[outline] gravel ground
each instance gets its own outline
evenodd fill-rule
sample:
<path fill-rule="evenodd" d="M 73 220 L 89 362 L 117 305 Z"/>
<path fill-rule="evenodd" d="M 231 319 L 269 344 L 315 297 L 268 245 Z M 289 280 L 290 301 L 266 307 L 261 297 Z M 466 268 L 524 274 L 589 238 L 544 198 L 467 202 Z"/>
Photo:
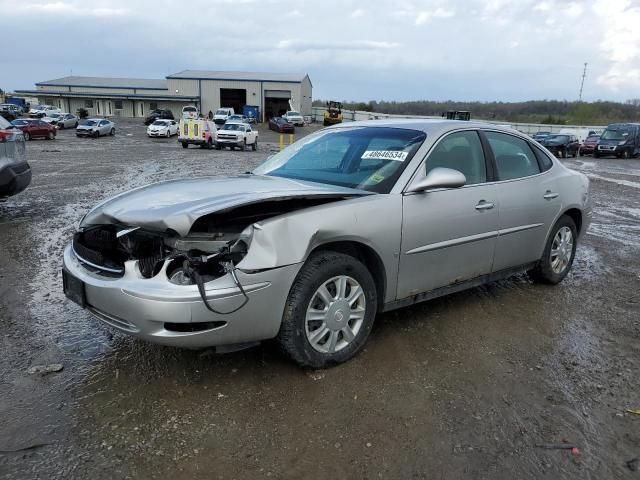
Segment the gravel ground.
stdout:
<path fill-rule="evenodd" d="M 253 168 L 277 147 L 277 135 L 262 130 L 259 152 L 183 150 L 174 139 L 147 139 L 140 124 L 122 120 L 115 137 L 77 140 L 72 131 L 61 131 L 56 141 L 32 141 L 27 148 L 35 179 L 29 189 L 0 206 L 0 478 L 297 478 L 590 479 L 640 478 L 629 461 L 640 456 L 640 416 L 625 411 L 640 408 L 639 368 L 640 350 L 640 160 L 582 159 L 566 160 L 570 167 L 590 175 L 595 209 L 593 223 L 578 251 L 573 270 L 560 286 L 535 286 L 524 275 L 379 316 L 365 351 L 348 363 L 326 371 L 304 371 L 282 357 L 270 342 L 249 350 L 227 355 L 173 349 L 144 343 L 106 328 L 63 297 L 60 272 L 62 251 L 82 215 L 99 200 L 130 188 L 165 179 L 244 172 Z M 30 366 L 62 364 L 64 370 L 45 374 L 28 374 Z M 577 450 L 540 449 L 536 443 L 575 443 Z"/>

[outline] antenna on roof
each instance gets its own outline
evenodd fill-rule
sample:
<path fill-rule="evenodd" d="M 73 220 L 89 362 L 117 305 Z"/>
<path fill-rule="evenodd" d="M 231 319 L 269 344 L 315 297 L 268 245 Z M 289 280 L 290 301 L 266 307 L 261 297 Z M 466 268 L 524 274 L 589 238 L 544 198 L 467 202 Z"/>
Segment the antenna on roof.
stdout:
<path fill-rule="evenodd" d="M 579 94 L 579 100 L 581 103 L 582 99 L 582 96 L 583 92 L 584 82 L 586 75 L 587 67 L 588 63 L 585 62 L 584 64 L 584 68 L 582 77 L 580 89 Z"/>

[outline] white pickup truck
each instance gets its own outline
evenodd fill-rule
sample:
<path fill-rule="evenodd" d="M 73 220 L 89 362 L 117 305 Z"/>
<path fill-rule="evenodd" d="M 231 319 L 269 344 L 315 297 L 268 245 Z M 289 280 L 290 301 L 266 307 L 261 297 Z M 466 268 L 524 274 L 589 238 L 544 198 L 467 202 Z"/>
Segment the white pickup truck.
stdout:
<path fill-rule="evenodd" d="M 256 151 L 258 146 L 258 131 L 251 128 L 251 125 L 244 123 L 233 123 L 225 123 L 215 134 L 215 147 L 219 150 L 224 147 L 228 147 L 232 150 L 238 148 L 244 151 L 250 145 L 253 151 Z"/>

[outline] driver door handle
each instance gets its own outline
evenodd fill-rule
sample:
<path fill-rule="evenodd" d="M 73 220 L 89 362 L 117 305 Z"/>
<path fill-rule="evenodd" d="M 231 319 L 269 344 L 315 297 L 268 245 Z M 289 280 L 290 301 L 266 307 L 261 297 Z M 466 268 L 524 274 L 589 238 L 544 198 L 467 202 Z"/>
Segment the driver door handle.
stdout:
<path fill-rule="evenodd" d="M 544 199 L 549 200 L 556 198 L 560 195 L 559 194 L 551 191 L 549 190 L 547 190 L 543 197 Z"/>
<path fill-rule="evenodd" d="M 481 200 L 475 207 L 475 209 L 480 211 L 483 210 L 488 210 L 494 208 L 494 204 L 492 203 L 487 202 L 483 200 Z"/>

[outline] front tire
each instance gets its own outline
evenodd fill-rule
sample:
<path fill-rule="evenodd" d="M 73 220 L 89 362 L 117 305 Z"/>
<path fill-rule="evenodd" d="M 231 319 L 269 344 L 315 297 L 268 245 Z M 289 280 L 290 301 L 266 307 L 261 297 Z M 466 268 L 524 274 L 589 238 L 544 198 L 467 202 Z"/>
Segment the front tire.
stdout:
<path fill-rule="evenodd" d="M 188 143 L 186 142 L 181 142 L 182 148 L 186 149 L 187 147 L 188 149 Z"/>
<path fill-rule="evenodd" d="M 116 132 L 115 128 L 112 128 L 110 131 L 110 135 L 113 136 L 114 136 Z"/>
<path fill-rule="evenodd" d="M 52 132 L 48 132 L 47 137 L 48 140 L 52 140 L 55 139 L 55 134 Z"/>
<path fill-rule="evenodd" d="M 550 284 L 554 285 L 559 283 L 563 280 L 570 270 L 575 257 L 575 253 L 577 244 L 577 231 L 575 223 L 569 216 L 563 215 L 554 226 L 548 239 L 541 259 L 535 268 L 527 272 L 529 276 L 534 282 Z"/>
<path fill-rule="evenodd" d="M 258 140 L 257 137 L 252 145 L 252 149 L 253 151 L 257 151 L 258 144 Z"/>
<path fill-rule="evenodd" d="M 324 368 L 347 361 L 359 352 L 365 344 L 373 325 L 377 308 L 377 294 L 375 284 L 369 271 L 360 261 L 348 255 L 327 251 L 312 254 L 297 275 L 286 302 L 281 326 L 277 339 L 284 353 L 303 366 L 315 368 Z"/>
<path fill-rule="evenodd" d="M 31 134 L 28 132 L 23 132 L 24 140 L 27 141 L 31 140 Z"/>

